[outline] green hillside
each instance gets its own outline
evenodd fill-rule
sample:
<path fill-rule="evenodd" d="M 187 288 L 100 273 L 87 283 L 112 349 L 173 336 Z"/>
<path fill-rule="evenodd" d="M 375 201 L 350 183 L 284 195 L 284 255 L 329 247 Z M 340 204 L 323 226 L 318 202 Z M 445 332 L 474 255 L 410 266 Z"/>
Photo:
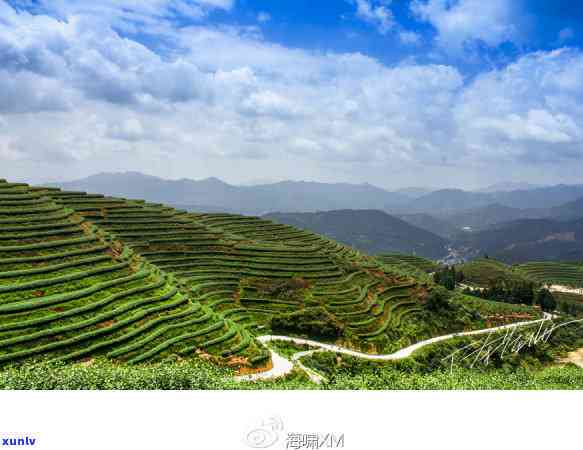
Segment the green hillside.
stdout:
<path fill-rule="evenodd" d="M 483 287 L 487 287 L 501 281 L 504 282 L 521 282 L 530 281 L 526 275 L 516 271 L 510 266 L 502 262 L 489 258 L 480 258 L 456 267 L 462 272 L 466 283 Z"/>
<path fill-rule="evenodd" d="M 251 359 L 266 354 L 253 343 L 246 331 L 232 320 L 224 318 L 183 290 L 173 275 L 163 271 L 114 238 L 103 229 L 98 228 L 64 203 L 77 204 L 79 196 L 75 194 L 55 194 L 53 199 L 43 190 L 29 188 L 25 185 L 2 182 L 0 186 L 0 363 L 18 361 L 29 358 L 42 358 L 62 360 L 74 360 L 101 354 L 124 361 L 137 362 L 164 357 L 180 343 L 180 354 L 200 349 L 219 355 L 238 352 Z M 96 196 L 85 199 L 113 211 L 132 211 L 144 209 L 125 202 Z"/>
<path fill-rule="evenodd" d="M 454 331 L 483 327 L 485 322 L 467 306 L 430 302 L 436 288 L 421 270 L 428 270 L 429 260 L 406 257 L 396 266 L 314 233 L 261 218 L 227 214 L 188 213 L 159 204 L 49 188 L 38 188 L 0 181 L 0 365 L 36 361 L 92 361 L 96 358 L 128 363 L 156 362 L 200 356 L 219 364 L 251 368 L 268 365 L 271 353 L 254 337 L 265 334 L 284 334 L 317 338 L 369 352 L 391 352 L 425 338 Z"/>
<path fill-rule="evenodd" d="M 562 285 L 575 288 L 583 288 L 583 264 L 579 263 L 542 261 L 533 261 L 521 264 L 511 266 L 491 258 L 488 259 L 480 258 L 459 266 L 458 267 L 463 273 L 467 282 L 481 286 L 488 286 L 497 281 L 526 282 L 532 282 L 544 284 L 551 284 Z"/>
<path fill-rule="evenodd" d="M 323 337 L 337 337 L 353 345 L 366 347 L 386 337 L 387 333 L 398 334 L 399 325 L 420 312 L 427 293 L 427 287 L 419 284 L 414 278 L 397 273 L 384 272 L 375 258 L 366 256 L 351 248 L 315 234 L 260 218 L 226 214 L 199 214 L 182 212 L 157 204 L 108 198 L 69 192 L 51 191 L 50 195 L 61 205 L 74 209 L 87 220 L 112 235 L 115 243 L 125 243 L 131 250 L 166 273 L 173 275 L 193 299 L 242 328 L 247 333 L 268 332 L 275 317 L 277 325 L 299 323 L 285 331 L 319 335 L 321 329 L 335 328 L 337 335 Z M 234 345 L 231 352 L 239 349 Z"/>
<path fill-rule="evenodd" d="M 384 263 L 391 265 L 399 265 L 406 264 L 425 272 L 433 272 L 439 269 L 441 266 L 436 262 L 419 256 L 396 253 L 384 253 L 377 255 L 377 258 Z"/>
<path fill-rule="evenodd" d="M 514 267 L 521 274 L 542 283 L 549 284 L 556 284 L 580 288 L 583 287 L 583 266 L 575 263 L 566 263 L 556 262 L 539 261 L 521 264 Z"/>

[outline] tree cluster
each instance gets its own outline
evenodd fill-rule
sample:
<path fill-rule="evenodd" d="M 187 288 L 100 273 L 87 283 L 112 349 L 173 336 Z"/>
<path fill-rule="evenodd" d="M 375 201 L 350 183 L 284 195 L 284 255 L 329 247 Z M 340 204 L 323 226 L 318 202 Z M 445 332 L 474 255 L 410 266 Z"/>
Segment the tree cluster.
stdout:
<path fill-rule="evenodd" d="M 547 289 L 539 289 L 535 283 L 525 282 L 505 282 L 494 283 L 490 287 L 483 289 L 476 289 L 466 288 L 463 293 L 489 300 L 515 304 L 522 304 L 531 306 L 535 305 L 539 305 L 543 311 L 548 312 L 554 311 L 557 307 L 557 303 L 551 292 Z"/>
<path fill-rule="evenodd" d="M 435 283 L 445 287 L 446 289 L 450 290 L 454 290 L 457 284 L 458 283 L 463 282 L 465 278 L 463 272 L 456 270 L 455 266 L 451 266 L 435 272 L 433 276 L 433 279 Z"/>

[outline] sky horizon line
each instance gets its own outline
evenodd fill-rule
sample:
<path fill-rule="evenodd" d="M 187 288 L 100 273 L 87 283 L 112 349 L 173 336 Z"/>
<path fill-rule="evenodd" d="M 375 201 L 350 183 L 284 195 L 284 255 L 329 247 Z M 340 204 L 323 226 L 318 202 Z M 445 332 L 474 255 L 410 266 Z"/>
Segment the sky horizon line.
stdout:
<path fill-rule="evenodd" d="M 103 176 L 134 174 L 139 176 L 152 177 L 167 181 L 193 181 L 195 182 L 206 181 L 213 179 L 232 186 L 241 187 L 249 187 L 274 184 L 288 182 L 301 183 L 344 184 L 359 186 L 363 186 L 367 185 L 390 192 L 397 192 L 402 190 L 415 189 L 422 189 L 431 191 L 446 190 L 463 190 L 469 192 L 475 192 L 493 188 L 497 186 L 528 185 L 528 189 L 532 189 L 564 185 L 568 186 L 582 184 L 582 183 L 558 183 L 552 184 L 534 183 L 527 181 L 508 180 L 478 187 L 474 189 L 466 189 L 455 186 L 437 185 L 439 186 L 409 185 L 387 187 L 368 182 L 353 182 L 338 180 L 340 181 L 329 182 L 313 179 L 295 179 L 291 178 L 281 179 L 273 179 L 269 180 L 265 179 L 250 180 L 243 183 L 232 182 L 216 175 L 210 175 L 199 178 L 183 177 L 169 178 L 150 173 L 132 170 L 125 171 L 99 172 L 80 178 L 58 179 L 48 180 L 29 184 L 44 185 L 77 182 L 84 181 L 89 178 Z M 28 182 L 24 179 L 14 181 L 23 182 Z M 519 188 L 511 190 L 522 190 Z"/>

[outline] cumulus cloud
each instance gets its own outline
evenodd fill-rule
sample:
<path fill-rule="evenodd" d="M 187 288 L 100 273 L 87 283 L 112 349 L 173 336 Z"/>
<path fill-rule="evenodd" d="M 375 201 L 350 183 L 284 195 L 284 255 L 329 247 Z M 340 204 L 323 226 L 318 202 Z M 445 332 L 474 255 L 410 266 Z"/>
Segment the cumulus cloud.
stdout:
<path fill-rule="evenodd" d="M 551 164 L 582 159 L 583 54 L 569 49 L 525 55 L 503 69 L 486 72 L 468 82 L 455 67 L 406 61 L 391 67 L 360 53 L 326 53 L 290 48 L 268 42 L 256 28 L 215 27 L 200 25 L 160 30 L 165 38 L 171 37 L 172 51 L 161 54 L 99 20 L 80 15 L 64 18 L 16 11 L 0 1 L 0 156 L 2 162 L 31 180 L 45 173 L 72 173 L 71 178 L 104 170 L 136 169 L 165 176 L 193 177 L 215 175 L 241 181 L 268 172 L 274 177 L 289 178 L 289 160 L 293 158 L 297 178 L 307 175 L 321 179 L 365 180 L 382 184 L 401 179 L 406 183 L 424 167 L 430 177 L 467 171 L 451 169 L 506 162 L 505 167 L 535 161 Z"/>
<path fill-rule="evenodd" d="M 418 18 L 431 24 L 437 31 L 436 43 L 442 48 L 450 51 L 459 52 L 463 50 L 464 46 L 471 45 L 477 41 L 484 43 L 490 46 L 496 46 L 504 42 L 516 42 L 520 37 L 520 28 L 517 23 L 516 7 L 518 2 L 510 0 L 414 0 L 411 4 L 411 10 Z"/>
<path fill-rule="evenodd" d="M 391 28 L 395 25 L 394 17 L 392 11 L 388 8 L 392 0 L 381 0 L 380 2 L 373 0 L 354 0 L 357 8 L 356 13 L 357 17 L 375 26 L 379 33 L 383 34 L 387 34 Z"/>
<path fill-rule="evenodd" d="M 59 110 L 67 110 L 72 108 L 76 98 L 78 98 L 75 91 L 60 81 L 28 72 L 22 72 L 12 73 L 5 70 L 0 70 L 0 113 L 22 113 L 42 111 Z"/>
<path fill-rule="evenodd" d="M 22 79 L 11 81 L 18 84 L 26 94 L 22 108 L 29 102 L 49 108 L 63 107 L 67 97 L 67 90 L 60 91 L 56 83 L 64 83 L 67 87 L 82 91 L 86 96 L 119 104 L 142 104 L 152 106 L 154 100 L 186 101 L 195 98 L 211 95 L 205 75 L 195 66 L 180 58 L 168 62 L 140 43 L 123 37 L 110 28 L 106 28 L 88 18 L 72 17 L 67 22 L 44 16 L 30 16 L 26 14 L 13 14 L 5 24 L 0 23 L 0 60 L 4 67 Z M 30 89 L 37 81 L 39 85 L 38 89 Z"/>
<path fill-rule="evenodd" d="M 525 56 L 501 70 L 483 74 L 464 90 L 456 112 L 460 133 L 467 147 L 474 148 L 481 158 L 503 158 L 507 160 L 530 159 L 559 161 L 563 159 L 583 159 L 583 152 L 573 150 L 583 145 L 583 128 L 580 124 L 583 111 L 583 80 L 580 76 L 583 70 L 583 56 L 579 51 L 564 49 L 550 52 L 540 52 Z"/>

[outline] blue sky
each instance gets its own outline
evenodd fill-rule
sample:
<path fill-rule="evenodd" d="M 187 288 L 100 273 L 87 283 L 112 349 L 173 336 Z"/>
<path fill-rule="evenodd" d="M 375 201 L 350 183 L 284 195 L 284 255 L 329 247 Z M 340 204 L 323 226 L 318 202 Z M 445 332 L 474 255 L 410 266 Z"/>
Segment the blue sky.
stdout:
<path fill-rule="evenodd" d="M 288 47 L 308 49 L 320 52 L 352 53 L 359 52 L 373 57 L 386 64 L 395 64 L 408 57 L 421 62 L 437 62 L 456 65 L 468 75 L 477 73 L 481 70 L 505 65 L 522 54 L 539 50 L 548 50 L 566 45 L 580 48 L 583 43 L 583 32 L 575 32 L 583 28 L 583 4 L 569 0 L 524 0 L 504 1 L 498 3 L 511 5 L 508 25 L 517 28 L 515 36 L 508 40 L 500 38 L 496 45 L 486 45 L 478 39 L 466 42 L 473 50 L 461 53 L 445 48 L 435 53 L 435 42 L 440 30 L 431 19 L 421 17 L 416 11 L 411 0 L 376 1 L 372 0 L 335 0 L 327 1 L 305 0 L 282 0 L 269 2 L 258 0 L 239 0 L 230 10 L 216 9 L 209 15 L 207 23 L 236 26 L 260 26 L 265 39 Z M 456 0 L 432 2 L 456 6 Z M 386 10 L 389 16 L 384 21 L 378 8 Z M 193 22 L 181 17 L 178 22 L 184 25 Z M 364 6 L 364 13 L 359 13 L 359 4 Z M 432 3 L 424 0 L 416 3 Z M 478 8 L 482 2 L 475 1 Z"/>
<path fill-rule="evenodd" d="M 373 183 L 390 189 L 414 185 L 475 188 L 502 181 L 527 181 L 535 183 L 579 182 L 583 152 L 583 3 L 564 0 L 280 0 L 276 1 L 242 0 L 0 0 L 0 161 L 7 172 L 0 176 L 36 182 L 76 178 L 102 171 L 135 170 L 170 178 L 215 176 L 234 183 L 288 179 Z"/>

